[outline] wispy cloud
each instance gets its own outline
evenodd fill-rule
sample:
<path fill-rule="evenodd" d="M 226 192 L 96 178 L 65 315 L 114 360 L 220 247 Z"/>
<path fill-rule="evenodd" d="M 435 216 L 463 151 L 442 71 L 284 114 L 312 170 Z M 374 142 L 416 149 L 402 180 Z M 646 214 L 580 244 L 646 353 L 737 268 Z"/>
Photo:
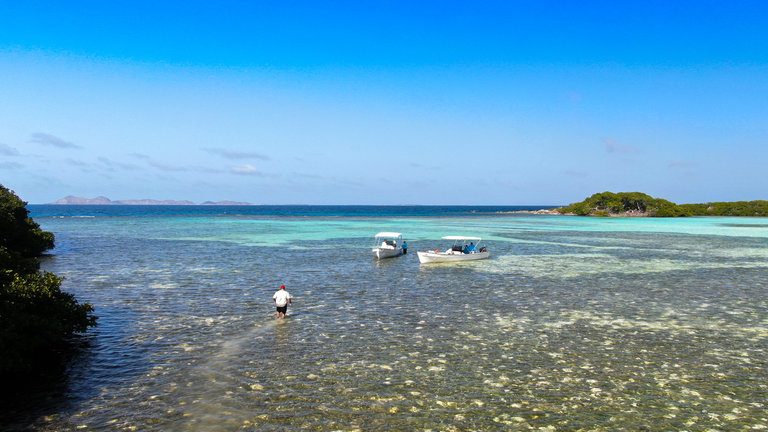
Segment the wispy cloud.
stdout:
<path fill-rule="evenodd" d="M 225 170 L 206 167 L 196 166 L 188 166 L 168 164 L 164 162 L 158 161 L 145 154 L 133 153 L 129 156 L 142 160 L 149 166 L 165 172 L 190 172 L 213 173 L 221 173 L 225 172 Z"/>
<path fill-rule="evenodd" d="M 603 142 L 607 153 L 616 154 L 630 154 L 639 153 L 639 148 L 629 145 L 622 144 L 614 139 L 610 138 L 604 138 Z"/>
<path fill-rule="evenodd" d="M 697 164 L 691 161 L 681 160 L 673 160 L 668 163 L 668 168 L 673 169 L 681 169 L 694 168 Z"/>
<path fill-rule="evenodd" d="M 336 177 L 330 177 L 328 180 L 333 183 L 341 185 L 353 186 L 354 187 L 363 188 L 367 186 L 364 183 L 352 180 L 338 178 Z"/>
<path fill-rule="evenodd" d="M 92 173 L 96 172 L 99 167 L 92 163 L 76 159 L 68 158 L 64 160 L 64 163 L 75 168 L 84 173 Z"/>
<path fill-rule="evenodd" d="M 271 159 L 267 156 L 256 152 L 249 152 L 219 148 L 202 148 L 206 152 L 232 160 L 259 160 L 266 161 Z"/>
<path fill-rule="evenodd" d="M 18 150 L 16 148 L 0 143 L 0 155 L 7 156 L 18 156 L 19 154 Z"/>
<path fill-rule="evenodd" d="M 583 94 L 577 91 L 569 91 L 565 94 L 566 98 L 569 102 L 578 104 L 578 103 L 582 102 L 583 98 Z"/>
<path fill-rule="evenodd" d="M 170 165 L 156 160 L 147 155 L 136 153 L 132 153 L 130 156 L 134 157 L 143 161 L 148 165 L 159 170 L 169 172 L 175 172 L 188 171 L 188 167 Z"/>
<path fill-rule="evenodd" d="M 140 169 L 140 167 L 133 164 L 116 161 L 111 160 L 105 157 L 98 157 L 97 160 L 105 167 L 110 171 L 114 171 L 118 169 L 127 170 L 131 171 Z"/>
<path fill-rule="evenodd" d="M 364 184 L 356 181 L 340 178 L 333 176 L 325 176 L 312 174 L 298 173 L 293 173 L 288 176 L 289 179 L 299 179 L 297 178 L 316 180 L 312 183 L 318 184 L 322 183 L 329 184 L 350 186 L 357 187 L 365 187 Z M 387 179 L 383 179 L 386 181 Z"/>
<path fill-rule="evenodd" d="M 588 177 L 589 174 L 587 172 L 571 170 L 570 170 L 563 171 L 563 175 L 564 174 L 571 177 L 580 178 L 584 178 Z"/>
<path fill-rule="evenodd" d="M 23 167 L 24 166 L 20 164 L 15 162 L 0 162 L 0 169 L 7 169 L 9 170 L 14 169 L 18 169 Z"/>
<path fill-rule="evenodd" d="M 79 167 L 90 167 L 91 164 L 84 162 L 80 160 L 72 159 L 71 158 L 64 161 L 69 165 Z"/>
<path fill-rule="evenodd" d="M 412 162 L 407 164 L 409 167 L 419 170 L 437 170 L 440 168 L 436 166 L 433 166 L 425 165 L 418 163 Z"/>
<path fill-rule="evenodd" d="M 290 176 L 294 177 L 312 179 L 324 179 L 324 177 L 319 175 L 314 174 L 298 173 L 294 173 Z"/>
<path fill-rule="evenodd" d="M 243 165 L 233 166 L 230 171 L 231 173 L 239 175 L 258 176 L 263 176 L 263 173 L 259 172 L 256 167 L 250 164 L 245 164 Z"/>
<path fill-rule="evenodd" d="M 49 134 L 43 133 L 33 133 L 30 138 L 30 142 L 42 145 L 55 147 L 65 149 L 80 149 L 81 146 L 64 140 L 58 137 Z"/>

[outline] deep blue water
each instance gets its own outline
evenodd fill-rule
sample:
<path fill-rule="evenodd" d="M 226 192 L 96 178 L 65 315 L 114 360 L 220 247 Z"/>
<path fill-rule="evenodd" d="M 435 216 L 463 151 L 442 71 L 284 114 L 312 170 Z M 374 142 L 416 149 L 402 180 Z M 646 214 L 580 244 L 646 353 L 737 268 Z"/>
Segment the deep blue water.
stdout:
<path fill-rule="evenodd" d="M 383 206 L 365 205 L 361 206 L 339 205 L 256 205 L 252 206 L 186 205 L 177 206 L 148 205 L 61 205 L 39 204 L 37 205 L 28 205 L 32 218 L 60 216 L 64 217 L 83 216 L 105 217 L 109 216 L 134 217 L 172 216 L 196 215 L 201 216 L 224 215 L 320 217 L 381 217 L 398 216 L 415 217 L 424 216 L 433 217 L 489 215 L 522 210 L 534 210 L 556 207 L 551 205 L 537 206 Z"/>

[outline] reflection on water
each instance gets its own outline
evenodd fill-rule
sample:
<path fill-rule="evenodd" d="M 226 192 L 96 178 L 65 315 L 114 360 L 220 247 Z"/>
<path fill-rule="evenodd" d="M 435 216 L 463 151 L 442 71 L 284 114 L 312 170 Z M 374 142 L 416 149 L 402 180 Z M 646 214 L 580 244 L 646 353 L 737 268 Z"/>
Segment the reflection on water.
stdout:
<path fill-rule="evenodd" d="M 42 219 L 43 227 L 56 233 L 59 246 L 45 268 L 66 276 L 65 288 L 95 305 L 100 318 L 89 353 L 73 365 L 66 402 L 36 417 L 35 428 L 41 430 L 327 430 L 704 430 L 768 429 L 768 281 L 768 238 L 711 234 L 714 222 L 698 228 L 688 221 L 679 234 L 669 222 L 656 232 L 643 222 L 586 219 L 582 230 L 572 218 L 440 219 L 262 220 L 190 217 L 125 220 Z M 419 266 L 415 253 L 380 262 L 370 259 L 370 234 L 393 228 L 410 234 L 411 250 L 434 248 L 445 233 L 477 233 L 490 240 L 493 259 L 455 265 Z M 296 300 L 285 321 L 274 321 L 271 295 L 284 282 Z"/>
<path fill-rule="evenodd" d="M 746 228 L 768 228 L 768 224 L 760 224 L 738 223 L 724 223 L 720 225 L 725 227 Z"/>

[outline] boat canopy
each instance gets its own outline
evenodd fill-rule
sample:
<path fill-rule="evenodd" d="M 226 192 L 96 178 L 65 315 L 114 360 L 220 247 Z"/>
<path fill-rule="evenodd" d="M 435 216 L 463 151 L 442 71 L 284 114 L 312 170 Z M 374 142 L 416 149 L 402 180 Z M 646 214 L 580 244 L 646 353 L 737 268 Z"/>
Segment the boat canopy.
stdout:
<path fill-rule="evenodd" d="M 456 241 L 460 240 L 473 241 L 478 241 L 482 240 L 481 238 L 477 237 L 455 236 L 445 236 L 441 238 L 444 240 L 451 240 Z"/>
<path fill-rule="evenodd" d="M 380 232 L 375 235 L 376 238 L 398 238 L 402 236 L 402 234 L 401 233 L 393 232 Z"/>

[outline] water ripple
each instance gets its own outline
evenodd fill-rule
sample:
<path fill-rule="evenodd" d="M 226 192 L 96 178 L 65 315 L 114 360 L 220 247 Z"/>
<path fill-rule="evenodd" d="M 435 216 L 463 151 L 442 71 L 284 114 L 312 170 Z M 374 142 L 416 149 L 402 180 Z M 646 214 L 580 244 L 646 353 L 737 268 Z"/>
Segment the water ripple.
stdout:
<path fill-rule="evenodd" d="M 765 404 L 768 399 L 768 238 L 703 234 L 689 225 L 679 234 L 665 224 L 663 232 L 649 232 L 644 221 L 635 232 L 625 222 L 588 220 L 580 231 L 567 218 L 432 219 L 268 220 L 217 218 L 156 218 L 132 222 L 119 218 L 48 220 L 61 246 L 44 267 L 66 276 L 65 288 L 95 305 L 100 318 L 89 352 L 72 365 L 67 404 L 37 414 L 33 423 L 36 430 L 346 430 L 760 430 L 768 427 Z M 440 234 L 475 228 L 492 243 L 492 260 L 451 266 L 420 266 L 413 254 L 377 264 L 368 256 L 369 237 L 378 227 L 416 231 L 412 248 L 435 248 Z M 274 321 L 271 293 L 284 282 L 296 300 L 285 321 Z M 279 242 L 261 242 L 274 233 Z"/>

